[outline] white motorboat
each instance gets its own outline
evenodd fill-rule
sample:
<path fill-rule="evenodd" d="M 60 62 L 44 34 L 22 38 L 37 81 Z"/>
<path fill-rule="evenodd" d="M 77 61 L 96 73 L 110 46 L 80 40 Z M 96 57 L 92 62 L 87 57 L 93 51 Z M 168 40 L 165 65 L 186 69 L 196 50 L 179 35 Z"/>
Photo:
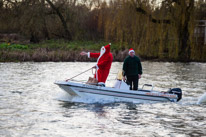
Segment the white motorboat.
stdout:
<path fill-rule="evenodd" d="M 175 102 L 179 101 L 182 97 L 182 92 L 180 88 L 175 88 L 168 90 L 170 91 L 164 92 L 154 91 L 152 85 L 150 85 L 146 84 L 142 86 L 152 86 L 151 90 L 140 89 L 137 91 L 129 90 L 129 88 L 120 88 L 122 87 L 116 88 L 99 86 L 82 83 L 71 81 L 58 81 L 54 83 L 58 85 L 58 86 L 69 94 L 71 98 L 71 100 L 78 97 L 82 98 L 95 99 L 98 103 L 98 100 L 105 100 L 115 102 L 128 102 L 135 103 L 154 102 Z M 121 82 L 125 83 L 122 81 L 121 81 Z"/>

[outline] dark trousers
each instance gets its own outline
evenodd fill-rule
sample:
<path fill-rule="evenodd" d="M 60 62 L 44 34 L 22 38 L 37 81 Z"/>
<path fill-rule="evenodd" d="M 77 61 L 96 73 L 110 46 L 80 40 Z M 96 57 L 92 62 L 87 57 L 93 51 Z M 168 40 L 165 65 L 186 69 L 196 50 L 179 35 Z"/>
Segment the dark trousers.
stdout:
<path fill-rule="evenodd" d="M 127 82 L 130 86 L 130 90 L 138 90 L 138 83 L 139 79 L 138 75 L 133 75 L 131 76 L 127 76 Z"/>

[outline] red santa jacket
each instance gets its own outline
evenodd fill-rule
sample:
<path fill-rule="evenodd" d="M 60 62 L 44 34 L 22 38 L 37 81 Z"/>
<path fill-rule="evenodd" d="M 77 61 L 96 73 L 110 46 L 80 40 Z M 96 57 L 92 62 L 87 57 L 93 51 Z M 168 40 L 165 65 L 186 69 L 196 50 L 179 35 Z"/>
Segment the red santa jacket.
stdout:
<path fill-rule="evenodd" d="M 113 57 L 110 51 L 110 45 L 105 45 L 107 46 L 102 47 L 100 53 L 90 53 L 89 51 L 88 57 L 97 58 L 98 58 L 96 67 L 100 69 L 105 69 L 109 70 L 111 68 L 112 60 L 113 62 Z"/>
<path fill-rule="evenodd" d="M 108 76 L 111 66 L 113 59 L 113 57 L 111 53 L 110 52 L 110 45 L 105 45 L 107 46 L 102 47 L 100 53 L 90 53 L 89 51 L 88 56 L 89 57 L 98 58 L 97 61 L 96 68 L 97 66 L 97 74 L 95 74 L 95 78 L 97 78 L 98 82 L 103 82 L 104 84 Z"/>

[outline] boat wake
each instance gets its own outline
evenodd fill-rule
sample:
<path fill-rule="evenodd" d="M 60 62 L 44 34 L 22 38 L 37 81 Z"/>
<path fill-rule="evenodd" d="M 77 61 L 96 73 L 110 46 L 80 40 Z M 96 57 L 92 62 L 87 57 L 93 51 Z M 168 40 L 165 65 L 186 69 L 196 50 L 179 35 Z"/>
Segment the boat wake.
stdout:
<path fill-rule="evenodd" d="M 197 102 L 197 104 L 206 104 L 206 92 L 201 96 L 200 96 Z"/>

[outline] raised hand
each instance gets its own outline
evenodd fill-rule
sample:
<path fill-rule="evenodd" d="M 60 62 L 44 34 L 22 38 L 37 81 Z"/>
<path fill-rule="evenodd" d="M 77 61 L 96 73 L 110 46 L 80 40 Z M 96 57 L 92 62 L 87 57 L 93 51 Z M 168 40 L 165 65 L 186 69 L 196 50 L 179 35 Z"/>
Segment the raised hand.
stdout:
<path fill-rule="evenodd" d="M 79 54 L 83 56 L 86 55 L 88 54 L 84 51 L 83 51 Z"/>

